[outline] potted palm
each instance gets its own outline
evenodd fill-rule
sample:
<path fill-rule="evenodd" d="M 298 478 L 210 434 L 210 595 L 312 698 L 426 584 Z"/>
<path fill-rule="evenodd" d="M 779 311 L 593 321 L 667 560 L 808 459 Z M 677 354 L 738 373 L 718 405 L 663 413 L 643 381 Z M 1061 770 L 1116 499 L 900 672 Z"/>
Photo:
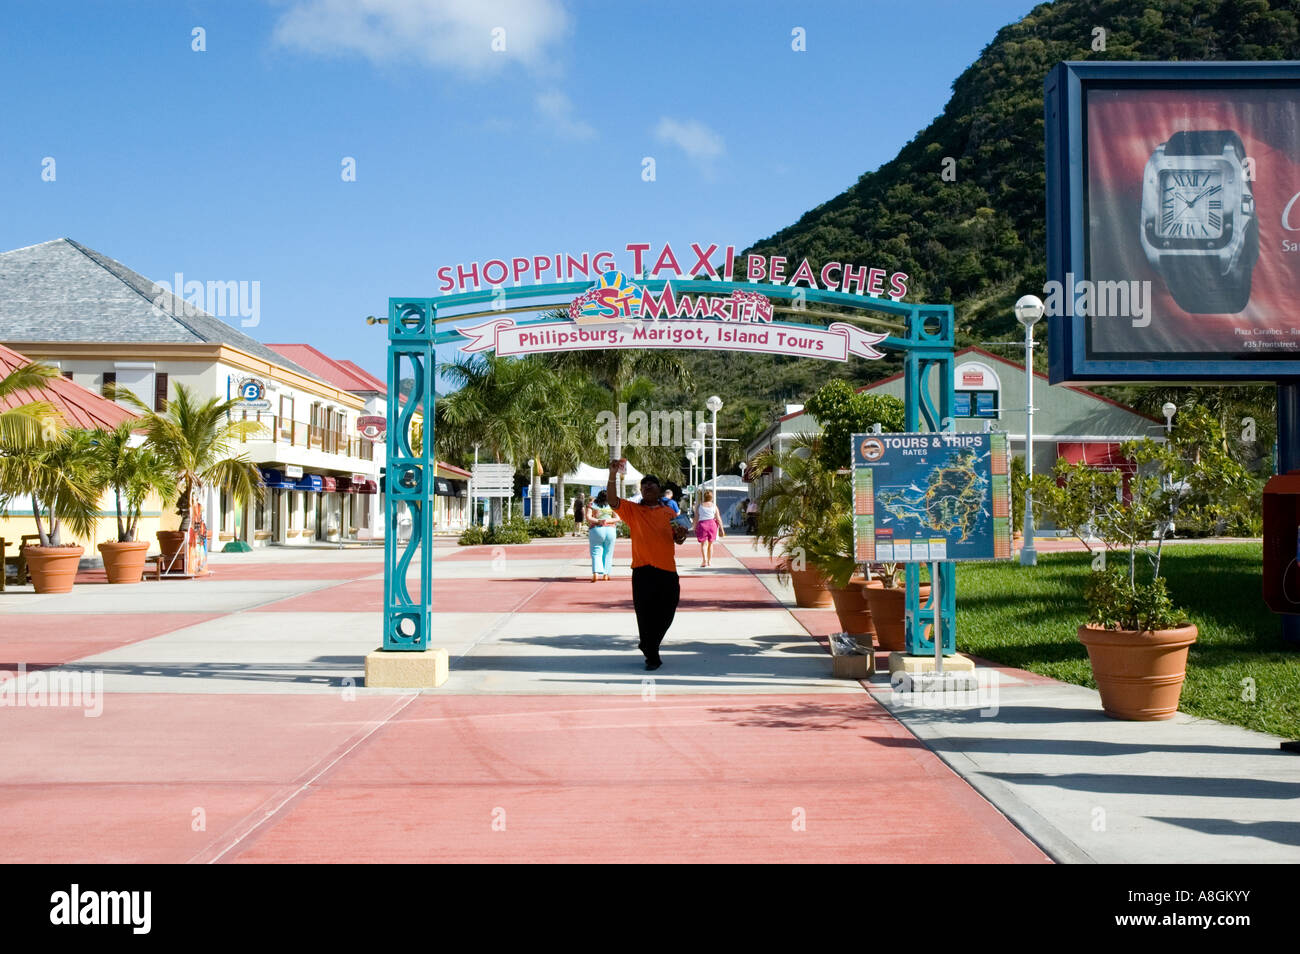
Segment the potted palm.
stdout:
<path fill-rule="evenodd" d="M 898 574 L 896 565 L 887 575 L 888 589 L 871 583 L 869 569 L 859 567 L 854 550 L 851 477 L 851 435 L 877 429 L 887 432 L 901 431 L 906 421 L 902 403 L 892 396 L 855 392 L 845 381 L 836 378 L 821 387 L 807 402 L 806 407 L 822 428 L 822 438 L 812 450 L 824 470 L 834 476 L 834 520 L 825 535 L 811 547 L 812 560 L 831 581 L 831 595 L 846 632 L 874 632 L 882 648 L 901 649 L 904 608 L 903 590 L 894 588 Z M 872 604 L 873 598 L 880 604 L 880 617 Z"/>
<path fill-rule="evenodd" d="M 820 439 L 814 435 L 797 434 L 786 451 L 768 448 L 756 454 L 752 466 L 758 471 L 772 467 L 772 480 L 759 495 L 758 538 L 772 556 L 781 551 L 776 567 L 779 581 L 792 581 L 797 606 L 806 608 L 827 607 L 832 601 L 824 571 L 809 559 L 812 553 L 822 550 L 834 532 L 839 518 L 846 513 L 847 495 L 837 488 L 836 473 L 824 465 L 818 452 Z"/>
<path fill-rule="evenodd" d="M 117 539 L 98 544 L 109 583 L 122 584 L 139 583 L 142 579 L 149 542 L 136 540 L 138 524 L 145 503 L 152 494 L 164 500 L 172 499 L 178 491 L 173 471 L 150 446 L 132 446 L 132 423 L 123 423 L 113 430 L 96 432 L 107 485 L 113 489 L 116 505 Z"/>
<path fill-rule="evenodd" d="M 1160 570 L 1163 546 L 1177 519 L 1210 523 L 1235 516 L 1250 478 L 1243 467 L 1228 453 L 1221 426 L 1205 409 L 1194 406 L 1183 410 L 1166 443 L 1148 439 L 1124 444 L 1120 453 L 1132 464 L 1130 474 L 1059 461 L 1052 475 L 1035 475 L 1031 484 L 1034 502 L 1046 518 L 1079 538 L 1093 555 L 1093 574 L 1085 590 L 1088 616 L 1076 636 L 1086 646 L 1104 712 L 1114 718 L 1145 721 L 1170 719 L 1177 710 L 1189 652 L 1199 631 L 1173 603 Z"/>
<path fill-rule="evenodd" d="M 166 563 L 182 548 L 190 524 L 191 500 L 194 494 L 209 486 L 227 491 L 237 503 L 247 503 L 263 492 L 264 485 L 259 468 L 234 450 L 241 439 L 258 434 L 266 426 L 256 421 L 232 419 L 231 413 L 239 404 L 238 399 L 224 400 L 215 397 L 202 402 L 187 386 L 177 384 L 165 411 L 159 412 L 145 404 L 131 391 L 121 388 L 113 389 L 112 396 L 134 410 L 141 417 L 134 427 L 145 433 L 149 447 L 169 472 L 176 497 L 181 529 L 175 531 L 158 531 L 157 536 Z"/>
<path fill-rule="evenodd" d="M 903 564 L 895 563 L 872 564 L 868 569 L 871 578 L 865 586 L 865 596 L 875 624 L 877 639 L 881 649 L 892 651 L 906 651 L 906 591 L 902 583 Z M 929 597 L 930 583 L 919 583 L 920 600 L 924 604 Z"/>
<path fill-rule="evenodd" d="M 88 538 L 94 535 L 103 476 L 93 435 L 85 430 L 73 429 L 44 434 L 42 439 L 24 446 L 8 446 L 0 457 L 0 491 L 5 499 L 4 512 L 13 499 L 30 499 L 39 541 L 38 545 L 24 547 L 24 555 L 36 593 L 60 593 L 71 591 L 84 548 L 74 543 L 63 544 L 61 533 L 64 524 L 80 537 Z"/>
<path fill-rule="evenodd" d="M 867 647 L 872 647 L 876 629 L 867 599 L 866 590 L 868 581 L 854 557 L 853 536 L 853 516 L 845 507 L 845 512 L 839 515 L 829 535 L 813 542 L 809 548 L 809 561 L 822 572 L 828 583 L 828 588 L 840 625 L 845 633 L 858 637 L 858 642 Z"/>

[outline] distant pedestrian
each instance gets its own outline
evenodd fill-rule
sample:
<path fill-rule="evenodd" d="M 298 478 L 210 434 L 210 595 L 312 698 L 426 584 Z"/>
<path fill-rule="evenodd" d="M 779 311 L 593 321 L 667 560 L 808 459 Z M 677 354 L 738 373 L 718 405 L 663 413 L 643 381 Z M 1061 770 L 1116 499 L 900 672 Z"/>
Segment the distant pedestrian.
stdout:
<path fill-rule="evenodd" d="M 710 567 L 713 545 L 719 537 L 725 537 L 719 510 L 714 501 L 713 491 L 705 490 L 697 507 L 695 527 L 697 539 L 701 545 L 702 567 Z"/>
<path fill-rule="evenodd" d="M 680 514 L 680 507 L 674 498 L 674 491 L 670 485 L 662 491 L 662 500 L 669 508 L 673 510 L 675 516 Z"/>
<path fill-rule="evenodd" d="M 680 586 L 673 549 L 687 537 L 685 528 L 675 523 L 675 514 L 663 501 L 660 481 L 652 474 L 641 479 L 641 503 L 618 498 L 620 461 L 610 460 L 607 497 L 612 508 L 628 526 L 632 545 L 632 586 L 634 607 L 640 638 L 638 648 L 644 653 L 646 670 L 657 670 L 662 664 L 659 650 L 666 632 L 672 624 L 680 597 Z"/>
<path fill-rule="evenodd" d="M 586 517 L 592 565 L 592 583 L 601 580 L 609 580 L 612 567 L 616 535 L 616 528 L 619 518 L 608 502 L 607 491 L 600 491 L 587 508 Z"/>
<path fill-rule="evenodd" d="M 745 523 L 747 533 L 752 535 L 756 533 L 756 527 L 759 511 L 758 501 L 749 498 L 746 508 Z"/>
<path fill-rule="evenodd" d="M 573 517 L 575 528 L 573 532 L 575 535 L 581 532 L 585 526 L 587 502 L 584 494 L 580 493 L 574 498 L 573 511 Z"/>

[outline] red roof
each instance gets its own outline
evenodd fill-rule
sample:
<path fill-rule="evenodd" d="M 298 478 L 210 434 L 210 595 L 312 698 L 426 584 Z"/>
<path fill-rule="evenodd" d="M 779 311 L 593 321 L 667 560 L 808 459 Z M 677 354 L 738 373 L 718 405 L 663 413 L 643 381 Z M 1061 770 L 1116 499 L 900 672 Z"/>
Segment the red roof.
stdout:
<path fill-rule="evenodd" d="M 442 461 L 436 461 L 437 468 L 457 473 L 467 478 L 471 477 L 471 472 L 462 468 L 450 464 Z"/>
<path fill-rule="evenodd" d="M 1165 424 L 1161 420 L 1144 413 L 1105 396 L 1076 385 L 1054 385 L 1048 380 L 1048 376 L 1039 370 L 1035 370 L 1034 377 L 1041 378 L 1054 387 L 1061 387 L 1068 391 L 1072 391 L 1076 394 L 1080 394 L 1121 409 L 1139 417 L 1144 417 L 1149 421 L 1156 421 L 1156 424 Z M 972 344 L 953 354 L 954 360 L 963 355 L 974 354 L 997 361 L 1023 372 L 1024 368 L 1024 361 L 1014 361 L 1000 355 L 996 355 L 991 351 L 986 351 L 981 347 L 977 347 Z M 868 385 L 859 386 L 858 391 L 870 391 L 904 376 L 901 371 L 886 378 L 882 378 L 878 381 L 873 381 Z"/>
<path fill-rule="evenodd" d="M 375 390 L 372 376 L 363 373 L 359 375 L 343 362 L 331 358 L 312 346 L 304 343 L 268 344 L 267 346 L 332 386 L 351 392 Z"/>
<path fill-rule="evenodd" d="M 1163 425 L 1165 422 L 1143 413 L 1127 405 L 1082 387 L 1070 385 L 1056 385 L 1063 388 L 1116 407 L 1135 415 Z M 1024 371 L 1024 364 L 987 351 L 977 346 L 968 346 L 953 353 L 955 359 L 973 353 L 998 362 L 1020 371 Z M 903 378 L 905 372 L 901 371 L 854 389 L 859 393 L 876 389 L 886 384 Z M 777 421 L 785 421 L 806 414 L 806 409 L 780 416 Z M 1034 375 L 1050 384 L 1048 376 L 1042 372 L 1035 370 Z"/>
<path fill-rule="evenodd" d="M 349 370 L 357 377 L 363 380 L 369 381 L 372 385 L 371 390 L 374 390 L 382 394 L 386 394 L 386 383 L 380 379 L 348 359 L 344 359 L 337 362 Z"/>
<path fill-rule="evenodd" d="M 36 401 L 46 401 L 55 407 L 62 416 L 66 425 L 73 428 L 92 429 L 99 428 L 112 429 L 124 422 L 135 420 L 135 414 L 94 392 L 63 377 L 48 379 L 40 388 L 16 392 L 0 399 L 0 409 L 7 410 Z M 28 358 L 0 344 L 0 379 L 17 368 L 29 363 Z"/>

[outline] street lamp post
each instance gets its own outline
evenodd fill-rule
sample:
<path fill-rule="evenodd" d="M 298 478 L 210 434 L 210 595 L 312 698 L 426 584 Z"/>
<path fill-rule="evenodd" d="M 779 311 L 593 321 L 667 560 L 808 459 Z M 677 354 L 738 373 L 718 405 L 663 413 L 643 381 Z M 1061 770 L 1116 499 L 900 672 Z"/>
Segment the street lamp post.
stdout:
<path fill-rule="evenodd" d="M 701 482 L 702 484 L 703 456 L 703 445 L 701 441 L 697 439 L 692 441 L 689 446 L 692 454 L 692 460 L 697 461 L 695 480 L 694 484 L 696 491 L 692 498 L 693 502 L 698 500 L 698 489 Z M 702 429 L 699 433 L 703 433 Z"/>
<path fill-rule="evenodd" d="M 717 455 L 718 447 L 717 413 L 723 407 L 723 402 L 716 394 L 708 398 L 706 406 L 712 413 L 712 427 L 713 435 L 712 456 L 713 488 L 715 503 L 717 498 L 717 488 L 716 484 L 718 473 Z"/>
<path fill-rule="evenodd" d="M 1033 374 L 1033 326 L 1043 316 L 1045 309 L 1044 303 L 1036 296 L 1024 295 L 1015 303 L 1014 310 L 1017 318 L 1025 329 L 1026 418 L 1025 459 L 1026 486 L 1022 544 L 1020 562 L 1022 566 L 1037 566 L 1037 555 L 1035 547 L 1031 489 L 1030 484 L 1033 474 Z"/>
<path fill-rule="evenodd" d="M 689 464 L 689 480 L 692 490 L 692 497 L 693 499 L 695 484 L 695 474 L 696 452 L 692 449 L 687 449 L 686 454 Z"/>
<path fill-rule="evenodd" d="M 703 440 L 707 436 L 709 425 L 707 422 L 702 421 L 697 424 L 697 431 L 698 439 L 695 443 L 699 444 L 700 464 L 700 484 L 704 484 L 707 474 L 707 454 Z"/>
<path fill-rule="evenodd" d="M 1172 402 L 1165 402 L 1162 407 L 1162 412 L 1166 419 L 1166 431 L 1167 435 L 1171 433 L 1172 429 L 1172 421 L 1177 411 L 1177 406 Z"/>

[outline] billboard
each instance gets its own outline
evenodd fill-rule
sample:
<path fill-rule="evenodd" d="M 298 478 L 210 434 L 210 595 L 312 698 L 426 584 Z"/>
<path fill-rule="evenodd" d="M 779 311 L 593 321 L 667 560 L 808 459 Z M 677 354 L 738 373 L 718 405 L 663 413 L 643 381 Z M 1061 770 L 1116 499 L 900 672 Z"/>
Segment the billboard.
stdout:
<path fill-rule="evenodd" d="M 1009 459 L 1006 433 L 923 432 L 899 434 L 857 434 L 852 436 L 855 560 L 860 563 L 895 563 L 1007 559 L 1011 557 Z"/>
<path fill-rule="evenodd" d="M 1049 321 L 1049 351 L 1052 383 L 1118 380 L 1272 379 L 1300 373 L 1300 325 L 1293 313 L 1300 291 L 1300 79 L 1300 63 L 1062 63 L 1053 70 L 1046 83 L 1048 202 L 1048 281 L 1043 294 Z"/>

